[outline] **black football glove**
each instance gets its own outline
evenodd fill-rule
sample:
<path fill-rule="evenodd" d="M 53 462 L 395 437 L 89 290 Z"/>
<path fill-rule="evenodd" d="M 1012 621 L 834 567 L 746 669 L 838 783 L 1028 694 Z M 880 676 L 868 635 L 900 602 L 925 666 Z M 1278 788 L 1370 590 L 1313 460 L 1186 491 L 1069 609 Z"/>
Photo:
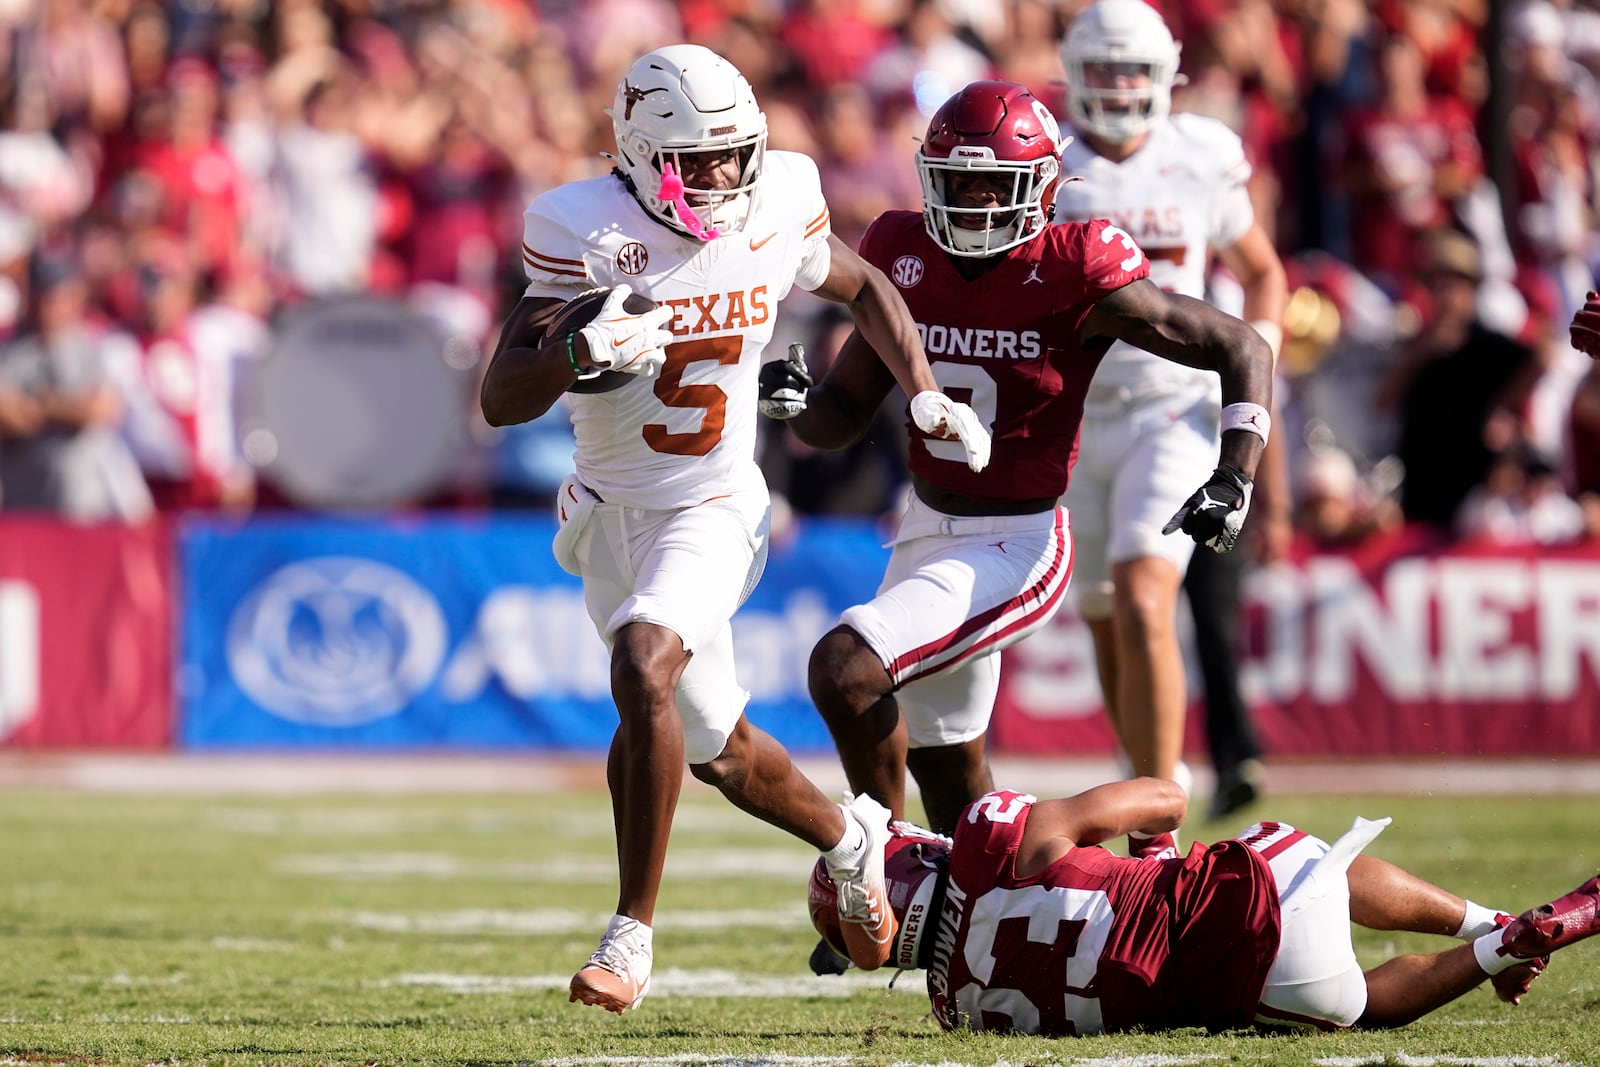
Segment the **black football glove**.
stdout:
<path fill-rule="evenodd" d="M 1162 529 L 1163 534 L 1170 534 L 1181 529 L 1198 544 L 1209 547 L 1219 554 L 1232 550 L 1237 543 L 1248 511 L 1253 487 L 1252 481 L 1236 468 L 1225 464 L 1216 469 L 1209 480 L 1186 501 Z"/>
<path fill-rule="evenodd" d="M 815 383 L 806 366 L 803 344 L 790 344 L 787 359 L 770 361 L 760 368 L 758 379 L 759 394 L 758 409 L 764 416 L 785 421 L 792 419 L 805 410 L 807 390 Z"/>

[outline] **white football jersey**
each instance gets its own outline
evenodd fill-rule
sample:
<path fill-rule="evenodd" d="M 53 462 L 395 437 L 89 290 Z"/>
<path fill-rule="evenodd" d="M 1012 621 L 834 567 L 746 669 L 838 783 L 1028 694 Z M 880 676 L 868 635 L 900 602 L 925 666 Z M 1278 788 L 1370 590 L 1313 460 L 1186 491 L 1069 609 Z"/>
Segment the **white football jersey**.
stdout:
<path fill-rule="evenodd" d="M 1139 151 L 1118 164 L 1097 154 L 1075 130 L 1064 129 L 1075 138 L 1063 152 L 1064 173 L 1084 180 L 1062 183 L 1055 199 L 1055 222 L 1107 218 L 1132 236 L 1150 259 L 1150 281 L 1168 291 L 1204 299 L 1212 249 L 1229 247 L 1243 238 L 1255 220 L 1246 185 L 1252 172 L 1239 137 L 1218 120 L 1191 114 L 1175 114 L 1155 126 Z M 1163 392 L 1210 390 L 1220 395 L 1220 380 L 1215 373 L 1182 366 L 1120 341 L 1114 344 L 1097 370 L 1089 395 L 1091 404 L 1123 390 L 1140 397 Z"/>
<path fill-rule="evenodd" d="M 581 181 L 550 190 L 533 200 L 524 213 L 523 256 L 529 296 L 570 299 L 589 287 L 628 284 L 637 292 L 677 310 L 668 327 L 675 336 L 659 374 L 602 394 L 566 394 L 576 437 L 576 468 L 580 480 L 608 502 L 643 508 L 675 508 L 764 484 L 756 462 L 758 371 L 773 331 L 778 302 L 797 284 L 809 291 L 824 283 L 829 272 L 829 214 L 814 161 L 802 154 L 768 151 L 753 212 L 743 230 L 704 243 L 672 231 L 645 211 L 614 174 Z"/>

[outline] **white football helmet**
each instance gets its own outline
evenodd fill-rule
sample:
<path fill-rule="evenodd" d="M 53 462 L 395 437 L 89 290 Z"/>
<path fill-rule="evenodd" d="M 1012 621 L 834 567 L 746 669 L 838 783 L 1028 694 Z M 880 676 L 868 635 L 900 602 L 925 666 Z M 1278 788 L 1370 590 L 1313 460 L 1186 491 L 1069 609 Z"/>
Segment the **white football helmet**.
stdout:
<path fill-rule="evenodd" d="M 1170 113 L 1172 88 L 1177 83 L 1180 48 L 1159 13 L 1142 0 L 1097 0 L 1074 17 L 1059 51 L 1069 90 L 1068 109 L 1072 121 L 1082 129 L 1116 144 L 1127 142 L 1150 129 Z M 1089 66 L 1096 64 L 1128 64 L 1148 77 L 1148 85 L 1129 88 L 1090 86 Z"/>
<path fill-rule="evenodd" d="M 658 48 L 635 61 L 619 84 L 612 107 L 605 112 L 612 118 L 618 153 L 615 163 L 631 183 L 633 195 L 647 210 L 678 231 L 692 236 L 694 232 L 678 215 L 676 204 L 659 196 L 664 163 L 670 162 L 683 177 L 682 155 L 721 150 L 736 151 L 741 162 L 740 185 L 727 191 L 687 187 L 683 194 L 703 223 L 725 233 L 740 230 L 750 215 L 762 170 L 767 134 L 766 119 L 747 80 L 730 62 L 705 47 L 682 44 Z"/>

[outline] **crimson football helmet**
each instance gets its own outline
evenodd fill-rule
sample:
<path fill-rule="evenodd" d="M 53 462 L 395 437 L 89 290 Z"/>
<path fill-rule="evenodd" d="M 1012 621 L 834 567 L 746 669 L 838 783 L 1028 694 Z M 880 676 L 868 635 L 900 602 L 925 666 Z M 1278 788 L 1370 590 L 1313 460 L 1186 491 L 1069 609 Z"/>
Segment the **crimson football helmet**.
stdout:
<path fill-rule="evenodd" d="M 1022 244 L 1041 233 L 1047 225 L 1061 169 L 1059 156 L 1063 146 L 1059 125 L 1049 109 L 1025 87 L 1005 80 L 972 82 L 945 102 L 934 115 L 916 158 L 921 183 L 924 221 L 928 234 L 946 253 L 967 257 L 988 257 Z M 963 178 L 988 178 L 996 199 L 991 207 L 964 206 L 956 202 Z"/>
<path fill-rule="evenodd" d="M 925 949 L 930 950 L 934 940 L 924 935 L 937 925 L 935 894 L 948 865 L 951 839 L 904 821 L 894 821 L 890 827 L 891 837 L 885 848 L 885 877 L 890 904 L 898 924 L 891 960 L 899 969 L 913 969 L 926 966 Z M 808 905 L 813 925 L 830 946 L 842 956 L 848 957 L 841 932 L 836 885 L 828 874 L 826 861 L 820 857 L 813 869 L 808 887 Z"/>
<path fill-rule="evenodd" d="M 762 173 L 767 135 L 766 119 L 747 80 L 733 64 L 711 50 L 698 45 L 678 44 L 655 49 L 636 60 L 618 85 L 612 107 L 605 112 L 611 117 L 617 146 L 616 164 L 631 182 L 633 194 L 643 207 L 674 229 L 691 237 L 697 231 L 679 215 L 675 201 L 660 196 L 664 164 L 671 163 L 679 176 L 686 174 L 681 156 L 720 151 L 735 153 L 740 163 L 740 184 L 732 189 L 686 188 L 687 202 L 701 209 L 702 221 L 725 233 L 740 230 L 750 215 Z"/>
<path fill-rule="evenodd" d="M 1068 108 L 1071 121 L 1081 130 L 1091 132 L 1114 144 L 1122 144 L 1149 130 L 1169 114 L 1173 86 L 1182 83 L 1178 74 L 1180 49 L 1159 12 L 1142 0 L 1097 0 L 1074 17 L 1059 51 L 1068 87 Z M 1120 85 L 1111 85 L 1093 76 L 1095 71 L 1116 71 L 1126 80 Z"/>

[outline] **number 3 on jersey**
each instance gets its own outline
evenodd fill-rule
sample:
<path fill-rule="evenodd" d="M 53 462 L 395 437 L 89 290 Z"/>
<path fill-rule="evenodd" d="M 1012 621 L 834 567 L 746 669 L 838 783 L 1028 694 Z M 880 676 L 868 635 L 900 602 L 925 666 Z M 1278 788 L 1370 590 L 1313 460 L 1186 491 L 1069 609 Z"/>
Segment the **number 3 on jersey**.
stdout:
<path fill-rule="evenodd" d="M 940 389 L 954 400 L 967 403 L 975 412 L 985 428 L 992 433 L 997 412 L 997 385 L 985 367 L 971 365 L 929 360 Z M 924 442 L 930 455 L 937 459 L 966 464 L 966 451 L 960 442 L 927 437 Z"/>
<path fill-rule="evenodd" d="M 1062 1012 L 1078 1036 L 1102 1033 L 1105 1027 L 1100 1002 L 1093 992 L 1100 955 L 1106 944 L 1116 916 L 1104 891 L 1034 885 L 1021 888 L 992 888 L 973 905 L 963 954 L 973 981 L 955 992 L 954 1001 L 972 1029 L 986 1029 L 985 1015 L 1010 1020 L 1007 1028 L 1027 1032 L 1039 1029 L 1041 1007 L 1020 990 L 987 984 L 995 979 L 997 941 L 1023 939 L 1034 949 L 1031 962 L 1036 966 L 1060 966 L 1055 951 L 1062 944 L 1071 948 L 1066 960 Z M 1011 963 L 1020 966 L 1028 954 L 1015 944 L 1007 944 L 1005 954 Z"/>
<path fill-rule="evenodd" d="M 1101 243 L 1110 244 L 1118 240 L 1130 254 L 1118 264 L 1119 270 L 1125 273 L 1135 271 L 1144 260 L 1144 254 L 1136 243 L 1124 230 L 1113 224 L 1107 224 L 1100 232 Z"/>

